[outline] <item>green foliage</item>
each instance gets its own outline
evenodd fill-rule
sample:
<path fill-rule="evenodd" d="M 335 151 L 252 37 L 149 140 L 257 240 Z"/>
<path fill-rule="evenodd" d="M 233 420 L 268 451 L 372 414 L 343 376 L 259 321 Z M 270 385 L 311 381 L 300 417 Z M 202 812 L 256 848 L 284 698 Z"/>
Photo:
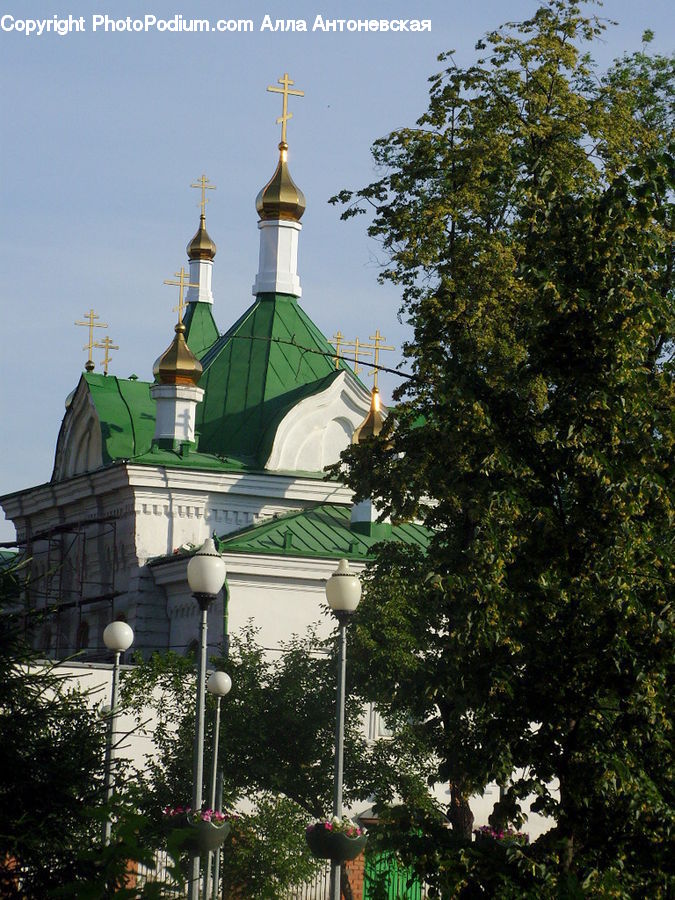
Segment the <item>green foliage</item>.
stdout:
<path fill-rule="evenodd" d="M 232 637 L 230 658 L 213 661 L 232 677 L 232 690 L 222 702 L 219 758 L 224 777 L 224 807 L 246 810 L 227 841 L 226 884 L 247 884 L 246 891 L 257 897 L 284 897 L 289 887 L 303 881 L 317 868 L 306 847 L 304 832 L 310 819 L 327 815 L 332 807 L 337 658 L 335 641 L 320 641 L 311 629 L 303 638 L 294 637 L 274 655 L 258 644 L 253 626 Z M 161 833 L 161 811 L 165 806 L 186 805 L 191 794 L 195 688 L 193 663 L 172 653 L 142 661 L 124 678 L 123 701 L 141 720 L 151 707 L 159 718 L 152 736 L 159 752 L 150 761 L 142 809 L 154 823 L 157 839 Z M 369 800 L 374 794 L 387 801 L 397 793 L 422 802 L 431 765 L 421 751 L 414 731 L 406 722 L 397 742 L 367 743 L 362 732 L 363 711 L 353 685 L 349 684 L 346 708 L 344 794 L 346 803 Z M 214 698 L 208 695 L 206 747 L 211 748 Z M 211 760 L 208 748 L 204 767 L 210 774 Z"/>
<path fill-rule="evenodd" d="M 103 769 L 106 721 L 97 714 L 91 695 L 73 686 L 73 678 L 62 673 L 57 665 L 38 659 L 24 638 L 24 626 L 31 626 L 31 618 L 17 613 L 24 574 L 20 564 L 0 568 L 0 816 L 0 893 L 1 897 L 42 900 L 47 897 L 108 898 L 141 897 L 149 899 L 165 897 L 171 885 L 149 884 L 140 889 L 126 886 L 126 874 L 134 860 L 152 867 L 154 842 L 146 820 L 136 812 L 138 798 L 131 786 L 118 777 L 117 792 L 110 806 L 104 802 Z M 103 823 L 109 815 L 115 820 L 112 843 L 102 847 Z"/>
<path fill-rule="evenodd" d="M 305 838 L 307 812 L 286 797 L 267 794 L 257 795 L 251 814 L 242 814 L 234 824 L 232 836 L 223 857 L 223 882 L 232 896 L 248 896 L 269 900 L 287 897 L 289 888 L 310 880 L 317 871 L 317 863 L 308 853 Z"/>
<path fill-rule="evenodd" d="M 73 878 L 79 870 L 78 848 L 95 840 L 95 827 L 88 809 L 101 801 L 104 734 L 103 724 L 92 712 L 86 695 L 74 689 L 55 667 L 38 661 L 23 639 L 20 617 L 5 611 L 8 598 L 15 596 L 19 577 L 15 568 L 0 573 L 0 772 L 0 893 L 4 896 L 45 897 L 52 888 Z"/>
<path fill-rule="evenodd" d="M 510 866 L 507 879 L 517 896 L 569 895 L 665 896 L 673 882 L 666 851 L 672 822 L 673 498 L 672 488 L 673 410 L 672 183 L 673 61 L 640 53 L 623 57 L 601 77 L 578 47 L 601 33 L 601 23 L 583 16 L 576 1 L 551 0 L 528 21 L 490 34 L 483 43 L 484 58 L 466 70 L 452 65 L 431 81 L 430 106 L 416 126 L 377 141 L 372 152 L 386 174 L 363 190 L 335 198 L 350 204 L 343 217 L 373 209 L 370 233 L 380 238 L 392 261 L 380 276 L 401 286 L 404 314 L 415 331 L 404 352 L 414 375 L 398 390 L 396 410 L 382 436 L 343 454 L 347 478 L 359 497 L 372 496 L 392 518 L 420 517 L 437 532 L 426 561 L 398 548 L 383 549 L 359 614 L 358 653 L 367 694 L 394 715 L 415 715 L 424 741 L 440 758 L 437 774 L 464 797 L 495 779 L 503 785 L 515 769 L 503 807 L 519 825 L 521 799 L 535 793 L 535 809 L 553 817 L 557 827 L 547 840 L 520 850 L 526 863 Z M 428 861 L 428 878 L 445 871 L 444 891 L 460 890 L 477 864 L 467 849 Z"/>
<path fill-rule="evenodd" d="M 125 796 L 113 798 L 112 810 L 115 821 L 112 842 L 106 846 L 94 841 L 77 849 L 77 870 L 73 879 L 54 888 L 49 895 L 57 900 L 110 900 L 159 900 L 166 897 L 175 897 L 178 891 L 184 889 L 185 879 L 178 863 L 172 864 L 167 873 L 160 881 L 145 881 L 141 887 L 135 885 L 135 877 L 130 877 L 138 863 L 152 870 L 155 865 L 154 841 L 150 837 L 152 833 L 147 818 L 136 811 L 135 807 L 139 799 L 132 788 Z M 104 819 L 108 812 L 104 806 L 88 812 L 100 835 Z"/>

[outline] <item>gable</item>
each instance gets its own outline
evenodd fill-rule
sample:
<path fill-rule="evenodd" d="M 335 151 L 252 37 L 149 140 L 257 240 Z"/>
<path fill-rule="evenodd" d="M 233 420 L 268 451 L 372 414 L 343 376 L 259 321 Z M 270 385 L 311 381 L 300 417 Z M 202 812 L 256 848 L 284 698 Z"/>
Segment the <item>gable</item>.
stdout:
<path fill-rule="evenodd" d="M 120 459 L 130 459 L 150 449 L 155 425 L 155 403 L 150 396 L 148 383 L 130 379 L 120 379 L 114 376 L 84 373 L 67 407 L 58 437 L 52 481 L 59 481 L 77 474 L 93 471 Z"/>
<path fill-rule="evenodd" d="M 369 407 L 370 398 L 364 387 L 344 371 L 336 371 L 323 390 L 311 394 L 292 405 L 271 427 L 268 436 L 270 451 L 265 466 L 268 470 L 305 471 L 322 471 L 326 466 L 338 461 L 340 454 L 350 443 L 353 432 L 363 419 Z"/>

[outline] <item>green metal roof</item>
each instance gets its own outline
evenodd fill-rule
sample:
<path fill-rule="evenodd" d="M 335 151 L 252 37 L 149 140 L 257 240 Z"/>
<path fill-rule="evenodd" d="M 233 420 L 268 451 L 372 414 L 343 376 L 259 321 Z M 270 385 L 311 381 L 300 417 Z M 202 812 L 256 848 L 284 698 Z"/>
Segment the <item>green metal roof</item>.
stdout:
<path fill-rule="evenodd" d="M 206 392 L 197 412 L 197 429 L 200 434 L 199 446 L 201 451 L 236 457 L 249 463 L 264 466 L 272 446 L 277 426 L 286 413 L 304 398 L 325 390 L 339 374 L 333 359 L 335 350 L 290 294 L 261 294 L 244 314 L 211 348 L 201 360 L 204 372 L 199 384 Z M 340 370 L 349 367 L 341 361 Z"/>
<path fill-rule="evenodd" d="M 373 558 L 373 546 L 385 539 L 395 540 L 427 549 L 432 533 L 422 525 L 412 524 L 402 524 L 376 527 L 371 534 L 365 534 L 350 526 L 351 507 L 322 504 L 308 510 L 286 514 L 227 535 L 220 538 L 220 551 L 224 553 L 244 553 L 274 555 L 289 557 L 340 558 L 345 557 L 355 560 L 367 560 Z"/>
<path fill-rule="evenodd" d="M 14 549 L 6 549 L 0 548 L 0 571 L 9 568 L 20 559 L 18 550 Z"/>
<path fill-rule="evenodd" d="M 291 409 L 305 398 L 325 391 L 343 370 L 351 371 L 343 361 L 335 368 L 334 349 L 291 295 L 262 294 L 222 337 L 218 337 L 209 303 L 193 303 L 188 306 L 185 319 L 191 349 L 200 357 L 204 370 L 199 384 L 205 391 L 204 398 L 197 408 L 198 447 L 184 453 L 152 446 L 155 424 L 155 403 L 150 394 L 150 382 L 86 372 L 83 376 L 100 421 L 103 466 L 119 460 L 130 460 L 142 464 L 228 470 L 264 470 L 280 422 Z"/>
<path fill-rule="evenodd" d="M 86 382 L 99 417 L 102 439 L 103 465 L 123 459 L 146 465 L 239 471 L 245 468 L 239 460 L 191 450 L 184 453 L 152 446 L 155 428 L 155 403 L 150 394 L 151 384 L 134 379 L 126 379 L 86 372 L 82 377 Z"/>
<path fill-rule="evenodd" d="M 137 464 L 206 470 L 235 471 L 251 470 L 262 471 L 262 467 L 228 455 L 203 452 L 191 447 L 186 452 L 153 446 L 155 419 L 155 402 L 148 392 L 152 384 L 134 379 L 123 379 L 110 375 L 106 376 L 95 373 L 83 373 L 82 378 L 86 383 L 93 403 L 98 413 L 101 428 L 103 465 L 108 465 L 120 460 L 129 460 Z M 322 473 L 294 472 L 277 472 L 276 474 L 323 478 Z"/>
<path fill-rule="evenodd" d="M 213 317 L 212 304 L 203 302 L 190 302 L 187 307 L 183 320 L 186 330 L 185 338 L 189 348 L 196 357 L 201 358 L 204 354 L 215 342 L 219 336 L 219 332 Z"/>
<path fill-rule="evenodd" d="M 82 376 L 88 385 L 91 397 L 99 417 L 101 428 L 103 463 L 108 464 L 116 460 L 132 458 L 150 449 L 155 427 L 155 402 L 150 396 L 148 383 L 133 379 L 122 379 L 112 375 L 103 375 L 95 373 L 87 373 Z"/>

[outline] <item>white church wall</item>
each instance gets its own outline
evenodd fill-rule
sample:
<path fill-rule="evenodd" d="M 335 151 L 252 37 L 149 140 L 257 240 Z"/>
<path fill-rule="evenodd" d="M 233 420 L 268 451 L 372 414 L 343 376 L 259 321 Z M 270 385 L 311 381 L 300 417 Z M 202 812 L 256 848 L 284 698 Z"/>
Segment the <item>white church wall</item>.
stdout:
<path fill-rule="evenodd" d="M 218 472 L 128 465 L 129 479 L 134 489 L 136 525 L 136 554 L 140 565 L 154 558 L 171 554 L 185 544 L 199 545 L 214 533 L 223 535 L 254 524 L 260 520 L 328 501 L 348 504 L 352 493 L 343 486 L 321 480 L 277 474 Z"/>
<path fill-rule="evenodd" d="M 141 714 L 142 727 L 138 727 L 134 716 L 124 711 L 124 707 L 119 705 L 116 727 L 116 747 L 115 755 L 119 761 L 123 760 L 136 770 L 141 771 L 146 767 L 148 758 L 156 755 L 157 751 L 153 742 L 153 731 L 156 720 L 150 708 Z M 110 707 L 112 684 L 112 664 L 81 663 L 74 661 L 58 664 L 53 668 L 56 675 L 72 680 L 79 690 L 87 693 L 88 702 L 91 708 L 98 711 L 103 707 Z M 125 673 L 133 667 L 128 665 L 120 665 L 120 682 L 124 679 Z M 101 769 L 104 763 L 102 758 Z"/>

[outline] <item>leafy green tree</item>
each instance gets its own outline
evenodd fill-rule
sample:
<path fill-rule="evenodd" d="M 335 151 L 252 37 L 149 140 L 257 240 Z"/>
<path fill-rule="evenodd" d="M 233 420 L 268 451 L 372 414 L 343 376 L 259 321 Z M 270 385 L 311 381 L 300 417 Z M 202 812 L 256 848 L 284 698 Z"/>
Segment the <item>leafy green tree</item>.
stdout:
<path fill-rule="evenodd" d="M 344 473 L 359 497 L 372 496 L 393 519 L 422 518 L 436 533 L 426 560 L 393 547 L 383 550 L 359 614 L 358 641 L 371 678 L 369 696 L 394 713 L 415 715 L 427 745 L 439 759 L 437 775 L 452 784 L 451 836 L 409 807 L 419 869 L 444 896 L 484 896 L 486 880 L 477 850 L 455 844 L 471 832 L 465 799 L 494 779 L 507 789 L 494 818 L 520 823 L 522 798 L 536 794 L 535 809 L 552 817 L 556 828 L 533 845 L 504 854 L 505 879 L 498 896 L 551 896 L 558 892 L 621 896 L 665 896 L 674 884 L 668 848 L 672 819 L 673 502 L 672 97 L 673 62 L 641 52 L 621 58 L 602 76 L 579 47 L 599 37 L 603 26 L 572 0 L 550 0 L 529 21 L 505 26 L 477 44 L 484 57 L 465 70 L 452 63 L 431 82 L 429 109 L 418 122 L 375 143 L 373 154 L 384 175 L 366 188 L 335 197 L 347 205 L 343 218 L 372 211 L 369 233 L 380 239 L 391 261 L 380 277 L 399 285 L 414 338 L 404 349 L 409 376 L 394 397 L 399 401 L 382 436 L 344 452 Z"/>
<path fill-rule="evenodd" d="M 172 896 L 171 885 L 149 884 L 140 889 L 126 886 L 128 869 L 135 860 L 152 867 L 154 842 L 148 838 L 148 822 L 136 812 L 137 804 L 133 788 L 125 788 L 125 780 L 118 777 L 116 795 L 110 805 L 105 803 L 103 768 L 106 722 L 97 712 L 93 697 L 54 664 L 40 660 L 24 639 L 24 629 L 40 622 L 40 614 L 20 613 L 24 568 L 7 559 L 0 567 L 0 811 L 0 897 L 27 900 L 43 900 L 49 896 L 96 900 L 111 897 L 156 898 Z M 107 815 L 115 819 L 114 839 L 108 847 L 102 847 L 102 826 Z"/>
<path fill-rule="evenodd" d="M 7 611 L 8 601 L 14 597 L 19 586 L 20 572 L 11 566 L 0 571 L 0 773 L 0 893 L 4 897 L 45 897 L 51 889 L 77 877 L 79 870 L 77 852 L 80 847 L 96 840 L 96 829 L 100 835 L 100 825 L 92 819 L 91 810 L 101 801 L 104 727 L 91 708 L 86 695 L 73 689 L 71 684 L 52 667 L 38 661 L 23 639 L 20 618 Z"/>
<path fill-rule="evenodd" d="M 332 642 L 321 641 L 311 629 L 303 638 L 295 637 L 273 654 L 258 644 L 255 629 L 250 625 L 240 636 L 232 635 L 229 659 L 212 661 L 232 677 L 232 690 L 222 702 L 219 756 L 224 778 L 224 806 L 229 809 L 239 806 L 245 809 L 226 844 L 224 880 L 229 887 L 240 886 L 247 896 L 283 898 L 291 887 L 308 879 L 317 868 L 306 846 L 303 832 L 312 818 L 329 814 L 332 807 L 336 679 L 336 658 Z M 151 706 L 158 718 L 152 734 L 157 753 L 149 762 L 143 811 L 155 822 L 157 838 L 161 831 L 161 811 L 165 806 L 188 805 L 192 787 L 192 759 L 194 731 L 194 661 L 172 654 L 156 655 L 127 674 L 123 685 L 124 702 L 142 719 Z M 345 803 L 363 803 L 375 795 L 385 801 L 400 795 L 420 805 L 427 794 L 427 780 L 432 768 L 412 728 L 401 732 L 398 740 L 370 743 L 363 737 L 363 709 L 356 697 L 347 701 L 345 741 Z M 213 699 L 208 696 L 205 771 L 211 772 L 210 749 L 212 745 Z"/>

